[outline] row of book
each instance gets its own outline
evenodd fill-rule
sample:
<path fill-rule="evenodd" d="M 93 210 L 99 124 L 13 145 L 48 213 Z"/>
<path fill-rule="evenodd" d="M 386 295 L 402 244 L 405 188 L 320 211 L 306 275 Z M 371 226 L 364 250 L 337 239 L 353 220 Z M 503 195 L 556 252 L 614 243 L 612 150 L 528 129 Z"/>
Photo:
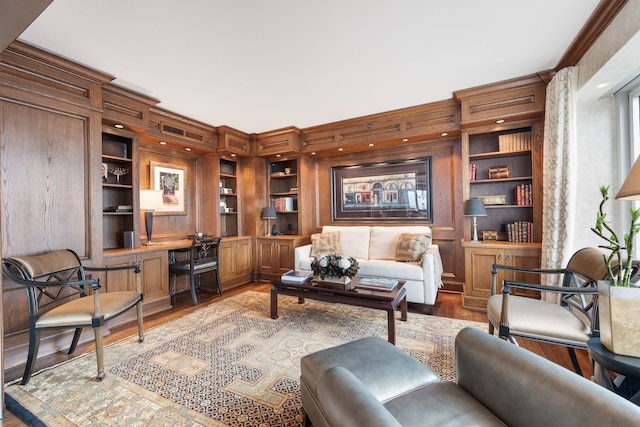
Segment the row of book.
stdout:
<path fill-rule="evenodd" d="M 522 184 L 515 187 L 515 204 L 519 206 L 529 206 L 533 204 L 532 184 Z"/>
<path fill-rule="evenodd" d="M 275 208 L 276 212 L 290 212 L 295 211 L 294 202 L 292 197 L 277 197 L 271 199 L 271 206 Z"/>
<path fill-rule="evenodd" d="M 518 151 L 531 150 L 532 144 L 531 135 L 531 131 L 525 132 L 513 133 L 498 135 L 499 151 L 501 152 Z"/>
<path fill-rule="evenodd" d="M 533 242 L 533 223 L 526 221 L 517 221 L 515 222 L 506 224 L 507 238 L 508 242 Z"/>

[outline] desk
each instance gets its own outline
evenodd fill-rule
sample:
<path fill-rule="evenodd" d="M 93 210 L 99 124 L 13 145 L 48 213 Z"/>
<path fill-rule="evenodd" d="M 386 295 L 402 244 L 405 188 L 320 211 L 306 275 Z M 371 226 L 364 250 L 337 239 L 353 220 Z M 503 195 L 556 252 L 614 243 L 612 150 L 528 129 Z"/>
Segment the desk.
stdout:
<path fill-rule="evenodd" d="M 592 338 L 587 341 L 587 347 L 589 355 L 593 363 L 594 376 L 595 382 L 603 386 L 621 396 L 640 406 L 640 358 L 619 355 L 611 352 L 602 345 L 600 338 Z M 619 375 L 613 382 L 608 372 L 613 372 Z"/>

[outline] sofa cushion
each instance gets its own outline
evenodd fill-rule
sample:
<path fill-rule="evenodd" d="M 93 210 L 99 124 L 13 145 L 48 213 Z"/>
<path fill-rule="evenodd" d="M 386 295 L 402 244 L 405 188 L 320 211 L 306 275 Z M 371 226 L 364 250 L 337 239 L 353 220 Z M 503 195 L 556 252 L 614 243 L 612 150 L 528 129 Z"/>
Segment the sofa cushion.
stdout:
<path fill-rule="evenodd" d="M 400 263 L 395 261 L 385 260 L 364 260 L 359 262 L 359 266 L 358 275 L 363 276 L 371 276 L 392 278 L 402 280 L 409 280 L 422 281 L 424 278 L 424 272 L 421 266 L 413 263 Z"/>
<path fill-rule="evenodd" d="M 395 260 L 398 235 L 399 236 L 403 233 L 431 235 L 431 229 L 426 226 L 373 226 L 371 229 L 371 238 L 369 242 L 369 255 L 368 259 L 377 260 Z"/>
<path fill-rule="evenodd" d="M 337 231 L 341 234 L 339 239 L 341 251 L 343 255 L 350 256 L 357 259 L 370 259 L 369 254 L 369 249 L 370 233 L 371 227 L 367 226 L 323 226 L 322 233 Z"/>
<path fill-rule="evenodd" d="M 420 262 L 431 242 L 431 237 L 424 234 L 416 234 L 402 233 L 398 238 L 396 247 L 395 260 L 402 262 Z"/>
<path fill-rule="evenodd" d="M 315 257 L 321 255 L 340 255 L 341 251 L 339 239 L 340 233 L 339 231 L 335 231 L 331 232 L 311 234 L 311 251 L 310 256 Z"/>

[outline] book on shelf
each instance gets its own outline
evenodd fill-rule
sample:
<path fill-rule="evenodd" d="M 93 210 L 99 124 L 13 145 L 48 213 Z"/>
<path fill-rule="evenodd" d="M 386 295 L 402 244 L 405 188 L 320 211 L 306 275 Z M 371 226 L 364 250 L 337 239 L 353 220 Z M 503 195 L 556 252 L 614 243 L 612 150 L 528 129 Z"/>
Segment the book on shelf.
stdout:
<path fill-rule="evenodd" d="M 370 290 L 387 291 L 391 291 L 398 285 L 399 281 L 395 279 L 386 278 L 380 277 L 361 277 L 359 281 L 355 284 L 356 288 Z"/>
<path fill-rule="evenodd" d="M 308 270 L 289 270 L 289 271 L 281 275 L 281 282 L 287 284 L 302 284 L 310 280 L 313 276 L 313 272 Z"/>

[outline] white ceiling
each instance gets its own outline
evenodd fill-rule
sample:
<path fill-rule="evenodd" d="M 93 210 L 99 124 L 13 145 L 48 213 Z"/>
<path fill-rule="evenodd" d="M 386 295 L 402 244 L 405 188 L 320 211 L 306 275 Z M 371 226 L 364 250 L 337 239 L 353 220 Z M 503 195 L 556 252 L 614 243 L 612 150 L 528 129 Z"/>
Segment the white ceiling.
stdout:
<path fill-rule="evenodd" d="M 302 128 L 451 98 L 453 91 L 522 76 L 554 68 L 600 0 L 283 0 L 56 0 L 29 26 L 19 39 L 115 76 L 115 83 L 162 100 L 160 107 L 212 125 L 227 125 L 249 133 L 261 132 L 291 125 Z"/>

